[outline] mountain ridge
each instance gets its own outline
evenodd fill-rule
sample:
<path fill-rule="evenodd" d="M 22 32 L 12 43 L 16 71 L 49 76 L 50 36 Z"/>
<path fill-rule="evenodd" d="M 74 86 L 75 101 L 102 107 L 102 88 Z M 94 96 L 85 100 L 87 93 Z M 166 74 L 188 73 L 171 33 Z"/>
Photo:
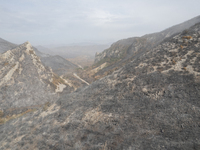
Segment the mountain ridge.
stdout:
<path fill-rule="evenodd" d="M 195 17 L 189 20 L 179 24 L 166 29 L 160 32 L 148 34 L 145 35 L 140 37 L 132 37 L 127 39 L 123 39 L 116 42 L 111 45 L 111 47 L 105 50 L 101 53 L 95 55 L 95 60 L 94 67 L 97 67 L 102 64 L 106 62 L 107 62 L 107 66 L 102 69 L 94 75 L 94 78 L 101 76 L 101 77 L 111 73 L 115 70 L 119 69 L 121 67 L 128 62 L 129 62 L 135 58 L 142 53 L 145 53 L 145 51 L 154 47 L 163 41 L 163 40 L 168 38 L 186 29 L 199 22 L 200 22 L 200 16 Z"/>
<path fill-rule="evenodd" d="M 68 73 L 68 72 L 77 68 L 78 68 L 78 66 L 69 61 L 65 59 L 60 56 L 56 55 L 58 56 L 52 56 L 48 54 L 41 52 L 35 47 L 33 47 L 33 49 L 35 52 L 37 56 L 39 56 L 43 64 L 47 66 L 47 67 L 51 67 L 55 73 L 59 74 L 57 75 L 62 75 Z M 1 38 L 0 39 L 0 53 L 3 53 L 14 48 L 18 47 L 20 45 L 14 44 L 5 40 Z"/>
<path fill-rule="evenodd" d="M 73 91 L 73 88 L 69 85 L 62 79 L 52 72 L 50 68 L 44 66 L 41 62 L 40 58 L 36 54 L 33 48 L 29 42 L 24 42 L 26 43 L 20 45 L 13 49 L 7 51 L 0 55 L 0 86 L 0 110 L 6 110 L 11 108 L 20 107 L 25 107 L 33 105 L 38 105 L 46 103 L 44 102 L 49 102 L 59 98 L 58 92 L 62 92 L 65 88 L 69 92 Z"/>
<path fill-rule="evenodd" d="M 22 117 L 11 120 L 0 126 L 0 144 L 2 149 L 66 149 L 70 150 L 77 149 L 114 149 L 118 150 L 125 149 L 147 149 L 151 150 L 158 149 L 200 149 L 200 120 L 199 116 L 200 112 L 200 104 L 199 100 L 200 96 L 200 69 L 199 65 L 200 61 L 200 23 L 187 30 L 167 39 L 155 47 L 148 50 L 121 68 L 115 71 L 110 75 L 104 77 L 94 82 L 88 86 L 80 89 L 74 93 L 63 95 L 56 101 L 48 106 L 46 110 L 40 109 L 34 112 L 28 113 Z"/>

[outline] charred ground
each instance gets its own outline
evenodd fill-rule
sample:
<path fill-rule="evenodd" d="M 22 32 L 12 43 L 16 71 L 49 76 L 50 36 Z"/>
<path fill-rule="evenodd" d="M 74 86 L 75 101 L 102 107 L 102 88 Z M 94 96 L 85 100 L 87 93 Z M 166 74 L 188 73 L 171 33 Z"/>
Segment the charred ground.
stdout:
<path fill-rule="evenodd" d="M 159 45 L 136 58 L 131 62 L 122 68 L 84 88 L 80 89 L 73 93 L 64 95 L 57 101 L 47 106 L 46 109 L 40 109 L 34 112 L 29 113 L 16 119 L 11 120 L 0 126 L 0 141 L 1 149 L 84 149 L 164 149 L 200 149 L 200 120 L 199 116 L 200 112 L 200 70 L 199 66 L 200 60 L 200 23 L 187 30 L 167 39 Z"/>

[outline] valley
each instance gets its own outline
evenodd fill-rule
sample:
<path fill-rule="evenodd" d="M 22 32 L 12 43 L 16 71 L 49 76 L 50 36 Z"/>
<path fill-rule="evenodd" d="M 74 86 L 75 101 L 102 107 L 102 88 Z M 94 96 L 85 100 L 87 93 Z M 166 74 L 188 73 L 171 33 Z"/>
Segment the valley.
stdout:
<path fill-rule="evenodd" d="M 133 37 L 120 40 L 114 43 L 110 47 L 94 52 L 91 48 L 87 51 L 95 55 L 95 59 L 85 55 L 84 51 L 78 56 L 78 50 L 75 52 L 76 56 L 69 58 L 65 57 L 69 54 L 63 47 L 58 50 L 56 55 L 49 54 L 47 49 L 41 51 L 27 42 L 20 45 L 14 44 L 0 38 L 0 149 L 7 150 L 45 149 L 62 150 L 126 150 L 183 149 L 200 149 L 200 52 L 200 16 L 192 19 L 159 32 L 145 35 L 140 37 Z"/>

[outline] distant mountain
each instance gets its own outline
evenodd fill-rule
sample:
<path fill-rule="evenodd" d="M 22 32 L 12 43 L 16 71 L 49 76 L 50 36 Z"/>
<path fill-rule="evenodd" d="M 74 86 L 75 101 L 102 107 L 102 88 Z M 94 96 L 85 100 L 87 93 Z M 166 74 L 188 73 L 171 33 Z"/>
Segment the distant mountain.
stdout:
<path fill-rule="evenodd" d="M 73 62 L 73 63 L 78 65 L 84 68 L 85 67 L 92 66 L 94 62 L 94 58 L 88 57 L 90 56 L 82 55 L 84 56 L 80 56 L 73 58 L 67 58 L 67 60 L 71 61 L 69 62 Z"/>
<path fill-rule="evenodd" d="M 50 49 L 40 45 L 36 46 L 35 46 L 37 50 L 45 54 L 53 55 L 56 54 L 51 51 L 53 50 L 50 50 Z"/>
<path fill-rule="evenodd" d="M 52 72 L 50 68 L 44 66 L 41 62 L 40 58 L 36 54 L 33 48 L 29 42 L 27 42 L 21 45 L 20 45 L 13 49 L 9 50 L 2 54 L 0 54 L 0 110 L 6 111 L 12 108 L 20 108 L 30 106 L 43 104 L 46 102 L 50 102 L 58 99 L 58 95 L 56 93 L 66 90 L 69 92 L 73 91 L 73 88 L 69 85 L 62 79 Z"/>
<path fill-rule="evenodd" d="M 46 53 L 44 53 L 40 51 L 35 47 L 33 47 L 33 48 L 36 53 L 36 55 L 40 57 L 40 58 L 43 57 L 49 57 L 50 55 Z"/>
<path fill-rule="evenodd" d="M 104 49 L 109 47 L 109 45 L 84 45 L 80 46 L 78 45 L 74 45 L 72 46 L 68 46 L 58 47 L 50 49 L 51 54 L 50 52 L 49 54 L 54 55 L 59 55 L 65 58 L 73 58 L 81 56 L 87 56 L 94 59 L 96 51 L 97 52 L 102 52 Z"/>
<path fill-rule="evenodd" d="M 169 28 L 163 31 L 157 33 L 149 34 L 145 35 L 141 37 L 136 37 L 120 40 L 115 43 L 111 45 L 111 47 L 107 49 L 102 52 L 95 55 L 95 62 L 94 67 L 97 67 L 105 63 L 107 63 L 106 67 L 96 73 L 94 76 L 101 76 L 101 77 L 111 73 L 116 70 L 123 66 L 125 64 L 133 60 L 139 56 L 143 53 L 159 44 L 164 40 L 172 36 L 173 35 L 178 33 L 194 25 L 199 22 L 200 22 L 200 16 L 199 16 L 192 19 L 182 23 Z"/>
<path fill-rule="evenodd" d="M 5 40 L 1 38 L 0 39 L 0 53 L 6 52 L 6 51 L 14 48 L 17 47 L 17 44 L 14 44 Z"/>
<path fill-rule="evenodd" d="M 58 74 L 59 75 L 61 75 L 71 72 L 76 69 L 79 68 L 78 66 L 67 60 L 60 56 L 57 55 L 55 56 L 41 57 L 41 59 L 42 63 L 43 63 L 47 66 L 51 67 L 53 71 L 54 72 Z"/>
<path fill-rule="evenodd" d="M 55 72 L 60 75 L 64 75 L 64 74 L 68 73 L 74 69 L 81 67 L 90 66 L 92 63 L 93 65 L 95 54 L 96 52 L 100 52 L 104 49 L 110 46 L 106 45 L 87 45 L 82 44 L 84 45 L 73 45 L 60 47 L 48 48 L 41 46 L 36 46 L 36 48 L 43 54 L 41 54 L 36 51 L 36 54 L 41 57 L 41 61 L 46 65 L 52 68 L 54 72 Z M 68 59 L 66 60 L 65 60 L 57 56 L 63 56 L 61 57 Z M 45 56 L 44 54 L 49 54 L 49 56 Z"/>
<path fill-rule="evenodd" d="M 200 83 L 200 23 L 187 30 L 170 37 L 166 39 L 153 48 L 147 50 L 136 57 L 132 61 L 110 75 L 100 79 L 86 87 L 80 89 L 73 93 L 63 95 L 55 103 L 51 103 L 46 107 L 8 121 L 0 126 L 0 149 L 40 149 L 71 150 L 79 149 L 92 150 L 131 150 L 135 149 L 140 150 L 158 150 L 162 149 L 169 150 L 200 150 L 200 144 Z"/>
<path fill-rule="evenodd" d="M 60 76 L 65 74 L 71 72 L 77 68 L 79 68 L 78 66 L 69 61 L 58 55 L 51 56 L 51 55 L 44 53 L 40 52 L 40 51 L 33 47 L 34 51 L 35 49 L 36 55 L 40 57 L 42 63 L 46 66 L 52 68 L 53 72 L 54 72 Z"/>

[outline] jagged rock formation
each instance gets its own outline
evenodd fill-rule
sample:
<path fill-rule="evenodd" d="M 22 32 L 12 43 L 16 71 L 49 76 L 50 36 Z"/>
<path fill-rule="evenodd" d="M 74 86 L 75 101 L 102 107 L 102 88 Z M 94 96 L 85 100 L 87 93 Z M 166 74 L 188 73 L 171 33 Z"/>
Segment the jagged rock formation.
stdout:
<path fill-rule="evenodd" d="M 107 62 L 107 66 L 102 70 L 101 70 L 94 75 L 95 76 L 99 76 L 101 77 L 111 73 L 116 70 L 123 66 L 125 64 L 129 62 L 147 51 L 147 50 L 152 48 L 156 46 L 160 43 L 165 39 L 190 27 L 194 25 L 199 22 L 200 22 L 200 16 L 199 16 L 185 22 L 169 28 L 163 31 L 157 33 L 149 34 L 145 35 L 141 37 L 135 37 L 121 40 L 116 42 L 117 43 L 112 44 L 110 48 L 105 50 L 101 53 L 95 55 L 95 62 L 94 66 L 97 67 L 102 64 L 106 62 Z"/>
<path fill-rule="evenodd" d="M 53 72 L 54 72 L 59 75 L 62 75 L 67 73 L 77 68 L 78 68 L 78 66 L 69 61 L 65 59 L 60 56 L 56 55 L 57 56 L 51 56 L 51 55 L 40 52 L 37 48 L 33 47 L 32 47 L 36 55 L 40 57 L 41 62 L 46 66 L 52 68 Z M 3 53 L 7 51 L 17 47 L 19 45 L 15 44 L 14 44 L 0 38 L 0 53 Z"/>
<path fill-rule="evenodd" d="M 116 149 L 123 150 L 133 149 L 142 150 L 169 149 L 200 149 L 200 120 L 199 116 L 200 112 L 200 50 L 200 23 L 190 28 L 187 32 L 183 32 L 166 40 L 154 48 L 147 51 L 136 58 L 131 62 L 111 75 L 101 79 L 88 86 L 68 95 L 63 95 L 60 99 L 44 110 L 42 109 L 25 115 L 16 119 L 11 120 L 0 126 L 0 149 L 25 149 L 57 149 L 61 150 L 88 149 Z"/>
<path fill-rule="evenodd" d="M 79 68 L 78 66 L 69 61 L 65 59 L 60 56 L 56 55 L 57 56 L 42 57 L 41 59 L 42 63 L 43 63 L 47 66 L 51 67 L 53 71 L 54 72 L 61 76 L 61 75 L 71 72 L 76 69 Z"/>
<path fill-rule="evenodd" d="M 0 39 L 0 53 L 2 53 L 6 52 L 6 51 L 14 48 L 18 46 L 17 45 L 7 41 L 1 38 Z"/>
<path fill-rule="evenodd" d="M 46 102 L 50 102 L 58 99 L 58 95 L 55 93 L 62 92 L 65 87 L 69 92 L 73 91 L 73 88 L 69 86 L 66 82 L 52 72 L 50 68 L 44 67 L 39 58 L 35 53 L 30 43 L 27 42 L 23 44 L 15 48 L 16 49 L 9 50 L 2 54 L 0 54 L 0 110 L 6 111 L 7 109 L 14 108 L 25 107 L 35 105 L 43 104 Z"/>

